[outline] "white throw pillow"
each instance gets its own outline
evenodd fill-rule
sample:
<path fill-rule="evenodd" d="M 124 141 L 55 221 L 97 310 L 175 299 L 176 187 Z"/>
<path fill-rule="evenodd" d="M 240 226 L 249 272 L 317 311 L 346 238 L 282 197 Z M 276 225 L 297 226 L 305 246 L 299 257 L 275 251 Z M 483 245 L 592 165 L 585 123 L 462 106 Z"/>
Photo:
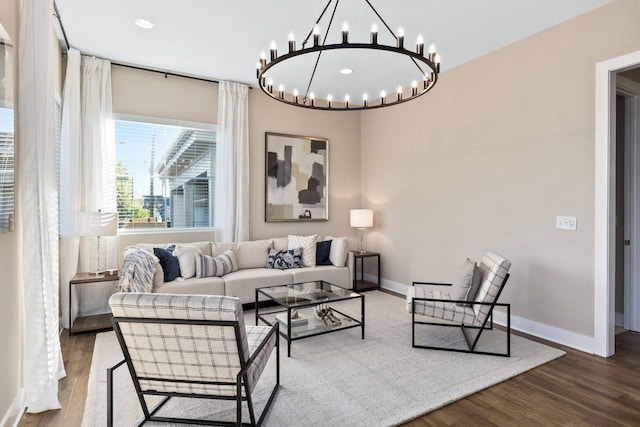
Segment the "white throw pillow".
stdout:
<path fill-rule="evenodd" d="M 176 244 L 176 248 L 173 252 L 173 255 L 178 258 L 178 262 L 180 266 L 181 278 L 187 279 L 196 276 L 196 258 L 202 251 L 197 247 L 193 245 L 187 244 Z"/>
<path fill-rule="evenodd" d="M 348 240 L 344 237 L 335 237 L 327 236 L 324 240 L 332 240 L 329 259 L 334 266 L 339 267 L 344 267 L 347 258 L 348 250 Z"/>
<path fill-rule="evenodd" d="M 288 249 L 302 248 L 302 264 L 307 267 L 315 267 L 316 263 L 316 250 L 317 234 L 313 234 L 315 235 L 306 236 L 288 235 Z"/>

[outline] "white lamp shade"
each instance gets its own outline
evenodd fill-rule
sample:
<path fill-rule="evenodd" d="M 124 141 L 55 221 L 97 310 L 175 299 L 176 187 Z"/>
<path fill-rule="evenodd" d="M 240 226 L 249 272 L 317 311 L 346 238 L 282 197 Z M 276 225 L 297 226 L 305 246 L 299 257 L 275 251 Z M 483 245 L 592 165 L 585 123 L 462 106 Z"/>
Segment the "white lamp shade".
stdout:
<path fill-rule="evenodd" d="M 79 214 L 78 229 L 79 236 L 115 236 L 117 233 L 117 213 L 113 212 L 82 212 Z"/>
<path fill-rule="evenodd" d="M 373 211 L 369 209 L 355 209 L 350 211 L 350 226 L 356 228 L 368 228 L 373 227 Z"/>

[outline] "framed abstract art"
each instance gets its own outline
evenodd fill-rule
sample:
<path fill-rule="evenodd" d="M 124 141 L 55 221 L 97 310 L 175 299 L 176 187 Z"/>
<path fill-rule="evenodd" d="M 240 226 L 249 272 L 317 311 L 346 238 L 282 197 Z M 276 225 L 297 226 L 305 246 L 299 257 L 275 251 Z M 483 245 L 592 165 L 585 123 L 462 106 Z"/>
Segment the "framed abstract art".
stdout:
<path fill-rule="evenodd" d="M 324 138 L 288 135 L 268 132 L 265 135 L 266 158 L 265 195 L 265 222 L 301 221 L 328 221 L 328 203 L 329 191 L 328 186 L 329 140 Z"/>

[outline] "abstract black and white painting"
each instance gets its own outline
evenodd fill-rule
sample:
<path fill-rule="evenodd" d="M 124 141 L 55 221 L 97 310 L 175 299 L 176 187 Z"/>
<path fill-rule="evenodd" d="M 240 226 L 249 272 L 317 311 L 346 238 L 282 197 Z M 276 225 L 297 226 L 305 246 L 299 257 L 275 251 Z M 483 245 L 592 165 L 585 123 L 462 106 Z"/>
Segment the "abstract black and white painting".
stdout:
<path fill-rule="evenodd" d="M 292 221 L 328 221 L 328 140 L 323 138 L 295 136 L 267 132 L 265 135 L 266 149 L 265 206 L 265 222 Z"/>

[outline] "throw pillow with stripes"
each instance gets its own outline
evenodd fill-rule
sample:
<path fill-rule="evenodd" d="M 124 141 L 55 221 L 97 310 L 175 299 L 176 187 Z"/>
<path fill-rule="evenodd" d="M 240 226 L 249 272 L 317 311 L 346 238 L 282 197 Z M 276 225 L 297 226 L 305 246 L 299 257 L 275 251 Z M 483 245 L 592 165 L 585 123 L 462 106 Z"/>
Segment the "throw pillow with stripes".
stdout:
<path fill-rule="evenodd" d="M 196 263 L 196 277 L 212 277 L 214 276 L 219 277 L 234 271 L 238 270 L 238 266 L 233 250 L 227 250 L 218 256 L 214 257 L 201 254 L 202 253 L 197 254 Z"/>

